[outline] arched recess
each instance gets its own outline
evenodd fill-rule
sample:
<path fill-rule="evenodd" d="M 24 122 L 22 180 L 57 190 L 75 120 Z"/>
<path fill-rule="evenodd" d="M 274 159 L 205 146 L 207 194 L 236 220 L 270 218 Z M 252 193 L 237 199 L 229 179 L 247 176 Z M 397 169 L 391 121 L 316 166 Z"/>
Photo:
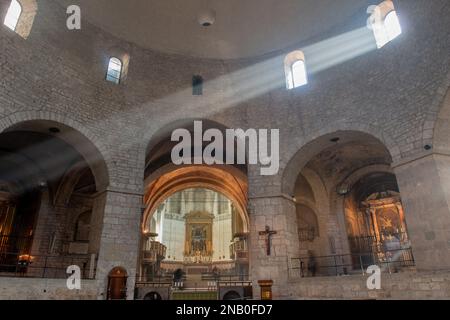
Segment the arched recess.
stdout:
<path fill-rule="evenodd" d="M 196 165 L 180 167 L 170 166 L 161 169 L 160 176 L 148 184 L 144 197 L 145 209 L 143 221 L 142 225 L 143 231 L 151 215 L 160 204 L 171 195 L 179 191 L 190 188 L 203 188 L 212 190 L 223 194 L 233 201 L 244 223 L 244 232 L 248 232 L 249 221 L 247 213 L 247 184 L 246 179 L 242 172 L 232 167 L 218 166 L 213 167 Z M 163 174 L 164 170 L 168 172 Z"/>
<path fill-rule="evenodd" d="M 391 140 L 387 139 L 376 130 L 373 127 L 369 134 L 368 132 L 351 129 L 342 129 L 338 128 L 336 131 L 330 130 L 311 135 L 311 139 L 307 140 L 308 142 L 300 146 L 287 163 L 281 173 L 282 180 L 281 185 L 282 193 L 291 196 L 293 193 L 297 176 L 310 160 L 326 149 L 335 146 L 338 142 L 340 146 L 347 143 L 356 143 L 360 142 L 380 146 L 385 154 L 389 157 L 388 162 L 390 164 L 394 158 L 399 157 L 399 150 Z"/>
<path fill-rule="evenodd" d="M 108 156 L 108 149 L 99 138 L 79 122 L 72 119 L 65 115 L 54 113 L 34 111 L 22 111 L 0 119 L 0 133 L 20 130 L 25 131 L 34 131 L 48 134 L 50 128 L 55 128 L 59 129 L 58 138 L 64 141 L 75 149 L 79 153 L 81 154 L 92 170 L 96 179 L 97 187 L 99 191 L 104 191 L 110 182 L 110 172 L 112 172 L 113 164 L 111 160 Z"/>
<path fill-rule="evenodd" d="M 59 122 L 46 120 L 28 120 L 14 123 L 0 132 L 0 180 L 15 187 L 10 189 L 16 200 L 14 222 L 15 227 L 7 237 L 10 244 L 9 249 L 11 253 L 26 253 L 37 257 L 33 264 L 38 270 L 41 260 L 45 262 L 45 255 L 57 254 L 62 260 L 55 259 L 55 269 L 63 268 L 64 258 L 73 254 L 86 256 L 79 258 L 88 266 L 88 253 L 98 253 L 93 241 L 81 247 L 72 241 L 73 227 L 71 222 L 80 211 L 88 211 L 96 208 L 95 213 L 98 217 L 103 215 L 102 193 L 109 184 L 109 176 L 106 164 L 102 155 L 92 142 L 81 133 L 73 128 Z M 22 239 L 26 245 L 18 247 L 18 238 Z"/>
<path fill-rule="evenodd" d="M 172 132 L 177 129 L 185 129 L 190 132 L 193 140 L 194 132 L 194 121 L 201 122 L 202 133 L 209 129 L 217 129 L 223 134 L 224 139 L 227 127 L 220 123 L 206 119 L 185 119 L 169 124 L 155 133 L 146 148 L 145 183 L 145 191 L 144 202 L 146 207 L 142 226 L 144 226 L 148 217 L 161 202 L 170 195 L 180 190 L 192 187 L 201 187 L 213 190 L 223 194 L 233 201 L 243 220 L 246 231 L 248 227 L 247 204 L 248 196 L 247 169 L 246 165 L 174 165 L 171 158 L 171 154 L 172 148 L 179 142 L 171 141 Z M 202 142 L 202 151 L 209 142 Z M 223 153 L 226 157 L 225 142 L 223 146 L 224 148 Z M 236 156 L 236 142 L 234 151 Z"/>
<path fill-rule="evenodd" d="M 216 267 L 227 273 L 232 272 L 243 277 L 248 274 L 248 244 L 249 220 L 247 212 L 248 193 L 247 170 L 246 165 L 207 164 L 189 164 L 175 165 L 172 160 L 171 153 L 178 141 L 171 141 L 171 135 L 174 129 L 183 129 L 190 134 L 192 143 L 200 122 L 202 135 L 207 129 L 214 129 L 225 138 L 226 127 L 218 123 L 207 120 L 186 120 L 173 123 L 156 133 L 146 149 L 146 158 L 144 204 L 145 208 L 143 214 L 141 228 L 142 238 L 139 276 L 148 280 L 179 269 L 190 268 L 188 263 L 196 263 L 210 272 Z M 201 153 L 210 143 L 206 141 L 201 141 Z M 226 157 L 226 146 L 224 142 L 222 152 Z M 190 160 L 194 163 L 194 151 Z"/>
<path fill-rule="evenodd" d="M 291 160 L 283 173 L 282 187 L 286 194 L 293 197 L 301 204 L 310 208 L 318 216 L 321 242 L 315 246 L 318 253 L 327 252 L 331 254 L 346 254 L 350 253 L 349 244 L 350 238 L 359 238 L 355 241 L 364 241 L 373 236 L 370 232 L 353 234 L 352 230 L 349 226 L 348 212 L 352 211 L 353 217 L 361 213 L 359 209 L 364 205 L 378 211 L 377 205 L 385 201 L 386 207 L 391 205 L 399 215 L 403 215 L 398 187 L 391 168 L 392 156 L 385 144 L 373 135 L 358 131 L 337 131 L 333 133 L 328 133 L 310 142 L 302 147 Z M 324 259 L 318 259 L 317 264 L 322 270 L 328 270 Z M 356 189 L 363 190 L 364 196 L 353 197 Z M 299 185 L 310 185 L 310 191 L 305 188 L 299 190 Z M 347 195 L 352 196 L 352 206 L 348 205 Z M 361 223 L 365 226 L 361 219 L 354 219 L 356 223 Z M 379 237 L 378 243 L 385 239 Z M 389 175 L 387 179 L 383 174 Z M 321 194 L 320 200 L 316 198 Z M 304 182 L 300 183 L 303 178 Z"/>
<path fill-rule="evenodd" d="M 325 186 L 319 174 L 308 168 L 304 168 L 297 178 L 294 193 L 294 198 L 296 205 L 297 223 L 300 246 L 300 255 L 305 256 L 309 253 L 313 253 L 317 255 L 324 255 L 331 254 L 327 237 L 327 230 L 330 218 L 329 199 Z"/>
<path fill-rule="evenodd" d="M 213 120 L 207 119 L 182 119 L 184 120 L 175 121 L 164 125 L 163 127 L 152 134 L 146 147 L 145 152 L 146 157 L 145 164 L 145 177 L 147 177 L 154 171 L 169 163 L 172 163 L 171 158 L 171 149 L 179 143 L 176 141 L 171 141 L 171 137 L 173 132 L 178 129 L 184 129 L 189 131 L 193 140 L 194 134 L 194 122 L 201 123 L 202 134 L 209 129 L 216 129 L 220 131 L 225 138 L 227 127 L 223 124 Z M 248 172 L 245 165 L 235 165 L 244 172 Z M 202 141 L 202 148 L 204 149 L 209 142 Z M 236 138 L 235 140 L 234 147 L 236 152 Z M 244 158 L 248 159 L 247 151 Z M 224 157 L 226 154 L 226 150 L 224 150 Z M 223 145 L 225 149 L 225 143 Z"/>

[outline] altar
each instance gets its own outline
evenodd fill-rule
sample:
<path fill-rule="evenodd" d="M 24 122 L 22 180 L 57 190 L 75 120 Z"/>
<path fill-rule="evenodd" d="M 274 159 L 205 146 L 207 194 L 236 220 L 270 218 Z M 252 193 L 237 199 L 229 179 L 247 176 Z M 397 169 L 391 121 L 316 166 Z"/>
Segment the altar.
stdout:
<path fill-rule="evenodd" d="M 208 264 L 212 263 L 213 251 L 212 235 L 214 215 L 207 212 L 195 211 L 185 215 L 186 236 L 185 240 L 184 261 L 187 264 Z"/>

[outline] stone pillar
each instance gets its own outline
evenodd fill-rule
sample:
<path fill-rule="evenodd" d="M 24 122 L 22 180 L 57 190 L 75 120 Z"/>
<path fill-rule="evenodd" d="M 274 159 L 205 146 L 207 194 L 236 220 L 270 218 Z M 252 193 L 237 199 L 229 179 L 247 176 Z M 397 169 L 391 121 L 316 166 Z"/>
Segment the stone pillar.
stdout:
<path fill-rule="evenodd" d="M 253 282 L 254 293 L 254 297 L 257 298 L 259 294 L 259 289 L 258 280 L 273 280 L 273 299 L 280 299 L 288 298 L 289 292 L 288 284 L 289 282 L 289 266 L 291 257 L 298 257 L 299 251 L 299 243 L 295 205 L 293 201 L 283 196 L 278 196 L 274 197 L 270 197 L 250 198 L 249 203 L 250 231 L 249 239 L 250 269 L 250 275 Z M 266 226 L 277 233 L 272 236 L 271 251 L 271 255 L 267 257 L 265 237 L 258 234 L 260 231 L 264 231 Z"/>
<path fill-rule="evenodd" d="M 96 278 L 99 284 L 99 299 L 106 299 L 107 293 L 107 284 L 109 272 L 115 267 L 123 267 L 127 272 L 128 277 L 127 286 L 127 299 L 133 299 L 134 293 L 134 287 L 137 270 L 139 251 L 141 213 L 142 209 L 142 194 L 118 191 L 109 189 L 104 193 L 105 207 L 102 221 L 101 236 L 99 240 L 99 254 L 97 266 Z"/>
<path fill-rule="evenodd" d="M 396 174 L 404 207 L 404 213 L 416 265 L 419 270 L 441 270 L 450 268 L 450 156 L 431 154 L 416 160 L 397 165 L 394 170 Z"/>

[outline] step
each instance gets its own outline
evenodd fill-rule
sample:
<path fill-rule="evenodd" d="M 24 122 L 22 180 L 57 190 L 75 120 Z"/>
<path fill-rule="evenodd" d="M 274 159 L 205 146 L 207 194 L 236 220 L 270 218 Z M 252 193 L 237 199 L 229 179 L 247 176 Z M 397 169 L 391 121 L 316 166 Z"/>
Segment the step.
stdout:
<path fill-rule="evenodd" d="M 218 300 L 218 295 L 217 291 L 210 291 L 206 289 L 201 291 L 199 290 L 194 290 L 196 291 L 186 289 L 185 290 L 181 290 L 173 291 L 171 295 L 171 300 Z"/>

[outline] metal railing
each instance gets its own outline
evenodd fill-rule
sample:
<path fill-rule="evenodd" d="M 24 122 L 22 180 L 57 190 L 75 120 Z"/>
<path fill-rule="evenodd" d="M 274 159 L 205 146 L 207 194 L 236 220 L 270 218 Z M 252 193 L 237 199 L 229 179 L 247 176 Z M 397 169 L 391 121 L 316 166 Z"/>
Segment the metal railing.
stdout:
<path fill-rule="evenodd" d="M 161 284 L 174 283 L 175 281 L 173 274 L 168 274 L 164 275 L 155 275 L 149 276 L 143 275 L 136 277 L 136 283 L 144 285 L 145 284 Z M 179 279 L 177 280 L 181 281 L 185 281 L 186 279 L 186 275 L 184 275 Z"/>
<path fill-rule="evenodd" d="M 24 237 L 13 236 L 0 234 L 0 253 L 5 252 L 27 252 L 30 250 L 33 239 L 34 238 L 30 236 Z"/>
<path fill-rule="evenodd" d="M 45 238 L 34 240 L 32 236 L 22 237 L 0 234 L 0 277 L 19 277 L 42 278 L 66 278 L 70 275 L 66 273 L 69 266 L 77 265 L 81 271 L 81 277 L 84 279 L 91 279 L 95 278 L 96 259 L 96 255 L 80 254 L 71 254 L 65 253 L 59 254 L 33 253 L 32 247 L 33 241 L 40 241 L 47 242 L 50 240 Z M 63 247 L 66 243 L 61 242 Z"/>
<path fill-rule="evenodd" d="M 389 250 L 398 250 L 402 248 L 410 247 L 410 243 L 406 232 L 401 232 L 397 233 L 393 233 L 388 235 L 382 233 L 378 236 L 364 236 L 348 237 L 349 244 L 351 252 L 377 252 Z"/>
<path fill-rule="evenodd" d="M 389 250 L 377 252 L 358 253 L 326 256 L 291 258 L 291 263 L 290 268 L 293 276 L 307 277 L 322 276 L 334 276 L 356 274 L 360 273 L 364 274 L 369 266 L 375 265 L 381 268 L 382 272 L 394 273 L 400 271 L 401 269 L 414 267 L 415 265 L 413 254 L 411 248 L 407 248 L 396 250 Z"/>
<path fill-rule="evenodd" d="M 53 278 L 58 279 L 66 278 L 70 275 L 66 272 L 68 267 L 74 265 L 78 266 L 81 270 L 81 275 L 82 279 L 91 279 L 95 278 L 95 271 L 96 262 L 95 255 L 87 256 L 51 255 L 37 255 L 31 256 L 18 253 L 0 252 L 0 277 L 18 277 L 41 278 Z"/>
<path fill-rule="evenodd" d="M 249 280 L 249 275 L 247 274 L 226 274 L 202 273 L 202 277 L 201 275 L 202 280 L 207 281 L 223 281 L 230 282 L 234 281 L 238 282 L 247 281 Z"/>

